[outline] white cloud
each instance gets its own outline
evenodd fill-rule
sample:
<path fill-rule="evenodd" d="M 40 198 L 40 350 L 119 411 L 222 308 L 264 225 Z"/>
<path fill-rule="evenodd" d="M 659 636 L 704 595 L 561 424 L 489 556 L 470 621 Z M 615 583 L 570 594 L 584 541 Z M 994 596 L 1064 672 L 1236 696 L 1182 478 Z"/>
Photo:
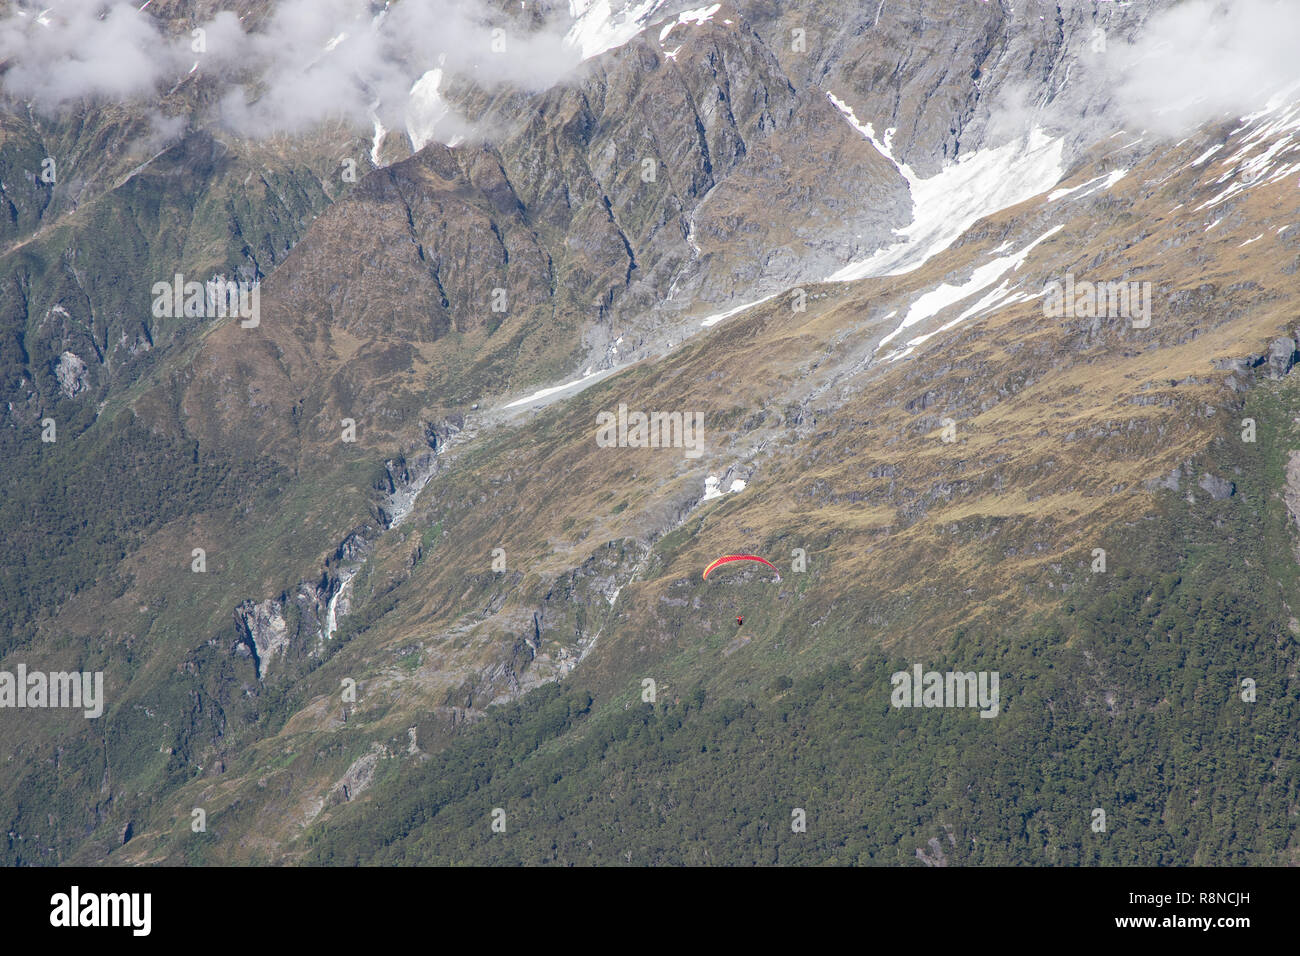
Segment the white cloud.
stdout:
<path fill-rule="evenodd" d="M 1297 54 L 1297 41 L 1300 37 L 1300 4 L 1289 0 L 1189 0 L 1170 9 L 1152 15 L 1134 44 L 1112 46 L 1108 59 L 1116 80 L 1116 96 L 1129 126 L 1168 135 L 1183 135 L 1201 123 L 1248 114 L 1262 108 L 1272 95 L 1300 80 L 1300 58 Z"/>
<path fill-rule="evenodd" d="M 4 89 L 14 96 L 48 107 L 59 107 L 89 94 L 124 100 L 152 93 L 157 85 L 179 68 L 175 46 L 164 42 L 155 21 L 124 2 L 106 4 L 89 0 L 68 0 L 44 12 L 39 6 L 21 7 L 0 22 L 0 57 L 10 65 L 4 76 Z"/>
<path fill-rule="evenodd" d="M 527 90 L 545 89 L 559 81 L 580 63 L 581 53 L 562 41 L 568 18 L 537 31 L 507 21 L 484 0 L 404 0 L 381 8 L 367 0 L 282 0 L 256 30 L 248 31 L 235 14 L 225 10 L 201 25 L 204 49 L 196 51 L 190 31 L 166 32 L 157 19 L 129 3 L 98 0 L 41 0 L 53 7 L 42 17 L 43 5 L 20 0 L 0 22 L 0 57 L 8 63 L 2 90 L 11 97 L 51 112 L 85 99 L 152 102 L 193 70 L 225 87 L 218 96 L 221 121 L 243 134 L 258 136 L 299 132 L 327 120 L 342 119 L 370 128 L 377 117 L 388 128 L 405 128 L 412 87 L 430 70 L 440 66 L 448 78 L 463 76 L 487 88 L 505 84 Z M 463 124 L 450 123 L 446 135 L 463 132 Z"/>

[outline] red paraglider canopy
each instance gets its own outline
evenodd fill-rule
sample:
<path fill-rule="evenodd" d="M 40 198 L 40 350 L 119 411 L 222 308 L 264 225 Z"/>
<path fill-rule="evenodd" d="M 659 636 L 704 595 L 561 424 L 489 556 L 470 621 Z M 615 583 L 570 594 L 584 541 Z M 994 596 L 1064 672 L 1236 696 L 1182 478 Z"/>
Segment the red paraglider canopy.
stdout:
<path fill-rule="evenodd" d="M 727 563 L 739 561 L 754 561 L 765 565 L 776 571 L 779 581 L 779 572 L 775 566 L 763 558 L 755 555 L 750 555 L 741 554 L 737 555 L 727 555 L 720 557 L 708 565 L 703 573 L 703 577 L 706 581 L 711 572 L 716 568 Z"/>

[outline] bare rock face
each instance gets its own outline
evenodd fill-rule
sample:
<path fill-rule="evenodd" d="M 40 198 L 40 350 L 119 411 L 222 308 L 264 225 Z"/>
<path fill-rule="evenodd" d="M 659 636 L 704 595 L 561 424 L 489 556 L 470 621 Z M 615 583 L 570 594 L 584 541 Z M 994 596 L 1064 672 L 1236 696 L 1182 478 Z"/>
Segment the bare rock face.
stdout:
<path fill-rule="evenodd" d="M 972 150 L 995 144 L 1012 132 L 1001 123 L 1003 116 L 1033 112 L 1027 105 L 1043 99 L 1051 104 L 1039 117 L 1069 116 L 1068 160 L 1099 138 L 1113 94 L 1101 64 L 1107 46 L 1123 42 L 1154 12 L 1171 4 L 1166 0 L 1140 4 L 1056 4 L 1041 11 L 1018 4 L 954 2 L 950 0 L 920 0 L 835 4 L 811 0 L 741 2 L 742 11 L 797 86 L 826 89 L 850 103 L 861 120 L 872 122 L 879 135 L 892 127 L 894 154 L 925 178 Z"/>
<path fill-rule="evenodd" d="M 1223 500 L 1235 494 L 1235 484 L 1227 480 L 1205 472 L 1198 481 L 1198 486 L 1207 492 L 1213 500 Z"/>
<path fill-rule="evenodd" d="M 1297 344 L 1294 339 L 1287 337 L 1282 337 L 1272 341 L 1267 355 L 1268 374 L 1269 378 L 1278 379 L 1286 375 L 1295 365 L 1297 354 Z"/>
<path fill-rule="evenodd" d="M 693 236 L 701 256 L 701 296 L 711 302 L 727 302 L 726 290 L 744 288 L 751 297 L 804 281 L 816 281 L 836 271 L 845 261 L 862 258 L 889 242 L 894 229 L 910 220 L 912 206 L 908 189 L 897 168 L 843 118 L 824 95 L 802 95 L 788 125 L 753 146 L 732 175 L 713 189 L 701 203 L 693 220 Z"/>
<path fill-rule="evenodd" d="M 1152 479 L 1144 483 L 1144 487 L 1152 491 L 1163 489 L 1171 490 L 1176 492 L 1180 490 L 1180 485 L 1182 474 L 1181 467 L 1175 467 L 1169 474 L 1163 477 Z"/>
<path fill-rule="evenodd" d="M 917 859 L 927 866 L 932 867 L 945 867 L 949 865 L 949 861 L 941 840 L 937 837 L 930 837 L 927 842 L 927 848 L 916 848 L 915 852 Z M 945 825 L 944 830 L 950 847 L 955 847 L 955 838 L 950 827 Z"/>
<path fill-rule="evenodd" d="M 283 652 L 288 646 L 290 637 L 281 602 L 269 599 L 261 602 L 245 601 L 235 609 L 236 623 L 241 632 L 241 645 L 252 655 L 259 679 L 265 679 L 271 658 Z"/>
<path fill-rule="evenodd" d="M 325 806 L 333 806 L 353 799 L 368 788 L 372 782 L 380 760 L 392 756 L 387 748 L 378 743 L 373 743 L 368 751 L 351 764 L 340 780 L 335 783 L 325 800 Z"/>
<path fill-rule="evenodd" d="M 1289 337 L 1280 337 L 1271 341 L 1266 351 L 1241 357 L 1219 358 L 1212 361 L 1213 368 L 1231 371 L 1242 378 L 1229 380 L 1235 391 L 1245 391 L 1250 381 L 1261 375 L 1273 380 L 1281 379 L 1291 371 L 1300 355 L 1296 339 Z"/>
<path fill-rule="evenodd" d="M 1100 17 L 1071 9 L 1054 21 L 1016 18 L 998 5 L 957 6 L 950 0 L 841 9 L 820 4 L 725 3 L 705 22 L 676 25 L 666 16 L 618 48 L 589 61 L 572 81 L 539 93 L 450 80 L 443 93 L 481 138 L 453 149 L 435 143 L 369 175 L 328 210 L 265 284 L 263 329 L 242 339 L 223 329 L 199 352 L 183 408 L 218 407 L 222 420 L 189 423 L 201 437 L 257 436 L 263 453 L 290 447 L 284 423 L 303 410 L 314 416 L 297 435 L 325 435 L 343 418 L 383 406 L 462 407 L 487 395 L 583 369 L 625 364 L 677 334 L 672 324 L 825 276 L 893 241 L 913 213 L 908 187 L 898 168 L 831 106 L 826 93 L 838 94 L 881 136 L 893 128 L 892 150 L 923 176 L 1004 134 L 989 125 L 997 102 L 1022 86 L 1055 91 L 1099 28 L 1120 38 L 1141 20 L 1133 11 Z M 412 437 L 371 418 L 368 435 L 388 443 Z M 314 368 L 310 380 L 294 374 L 299 363 Z"/>
<path fill-rule="evenodd" d="M 54 372 L 61 392 L 69 398 L 73 398 L 88 388 L 88 376 L 86 363 L 72 351 L 63 351 L 55 364 Z"/>
<path fill-rule="evenodd" d="M 1300 530 L 1300 451 L 1290 451 L 1288 457 L 1286 472 L 1286 480 L 1282 491 L 1285 504 L 1289 515 L 1298 530 Z M 1293 551 L 1298 562 L 1300 562 L 1300 544 Z"/>

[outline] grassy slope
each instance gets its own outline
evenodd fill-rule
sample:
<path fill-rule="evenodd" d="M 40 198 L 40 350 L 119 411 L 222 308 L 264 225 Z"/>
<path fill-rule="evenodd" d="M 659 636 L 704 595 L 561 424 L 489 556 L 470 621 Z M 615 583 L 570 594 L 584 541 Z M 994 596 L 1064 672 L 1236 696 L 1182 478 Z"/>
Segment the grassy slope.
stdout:
<path fill-rule="evenodd" d="M 310 833 L 305 861 L 315 863 L 915 863 L 919 849 L 957 863 L 1190 864 L 1295 863 L 1300 747 L 1294 736 L 1297 645 L 1290 609 L 1300 595 L 1289 519 L 1279 494 L 1288 453 L 1299 442 L 1300 380 L 1254 390 L 1243 412 L 1260 422 L 1259 442 L 1243 445 L 1234 427 L 1220 436 L 1204 466 L 1234 479 L 1238 492 L 1223 502 L 1165 492 L 1156 516 L 1110 529 L 1109 571 L 1083 580 L 1055 613 L 947 635 L 945 648 L 924 660 L 927 667 L 1000 670 L 1004 712 L 992 721 L 961 711 L 891 709 L 888 676 L 913 660 L 868 649 L 791 682 L 779 675 L 752 697 L 719 697 L 704 684 L 650 706 L 629 692 L 592 709 L 580 676 L 493 715 L 424 765 L 391 774 L 372 794 Z M 808 833 L 793 834 L 788 821 L 795 806 L 808 811 Z M 507 810 L 507 833 L 493 834 L 490 815 L 495 806 Z M 1259 684 L 1256 703 L 1239 699 L 1243 676 Z M 1107 811 L 1106 833 L 1089 828 L 1097 807 Z"/>

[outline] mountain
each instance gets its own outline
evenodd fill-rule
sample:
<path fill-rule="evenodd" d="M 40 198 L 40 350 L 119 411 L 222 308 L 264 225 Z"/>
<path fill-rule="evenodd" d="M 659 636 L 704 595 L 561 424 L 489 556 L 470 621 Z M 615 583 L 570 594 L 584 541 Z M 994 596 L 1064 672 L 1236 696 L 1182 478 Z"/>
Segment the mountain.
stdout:
<path fill-rule="evenodd" d="M 0 786 L 7 864 L 391 863 L 1294 864 L 1296 717 L 1300 408 L 1295 283 L 1300 261 L 1300 85 L 1279 84 L 1249 108 L 1192 111 L 1174 136 L 1138 95 L 1156 86 L 1149 44 L 1213 15 L 1211 3 L 1040 4 L 891 0 L 850 10 L 813 2 L 498 4 L 399 43 L 421 3 L 358 4 L 341 26 L 316 13 L 310 64 L 274 57 L 269 81 L 202 57 L 148 95 L 110 97 L 97 88 L 55 108 L 22 91 L 23 56 L 10 52 L 0 173 L 7 209 L 0 325 L 6 558 L 0 571 L 0 670 L 103 672 L 104 713 L 0 708 L 9 753 Z M 169 2 L 144 9 L 150 45 L 170 49 L 204 27 L 218 56 L 222 24 L 285 44 L 299 5 Z M 259 283 L 256 316 L 164 315 L 175 276 Z M 898 706 L 898 674 L 996 674 L 997 701 L 966 707 Z M 278 84 L 300 73 L 338 102 L 339 117 L 287 132 L 271 123 Z M 77 25 L 13 3 L 4 26 L 36 42 Z M 1261 0 L 1222 45 L 1241 47 L 1263 90 L 1270 65 L 1252 28 Z M 740 562 L 702 579 L 710 560 L 735 553 L 764 555 L 779 571 Z M 337 80 L 375 70 L 353 105 Z M 673 429 L 641 441 L 636 415 Z"/>

